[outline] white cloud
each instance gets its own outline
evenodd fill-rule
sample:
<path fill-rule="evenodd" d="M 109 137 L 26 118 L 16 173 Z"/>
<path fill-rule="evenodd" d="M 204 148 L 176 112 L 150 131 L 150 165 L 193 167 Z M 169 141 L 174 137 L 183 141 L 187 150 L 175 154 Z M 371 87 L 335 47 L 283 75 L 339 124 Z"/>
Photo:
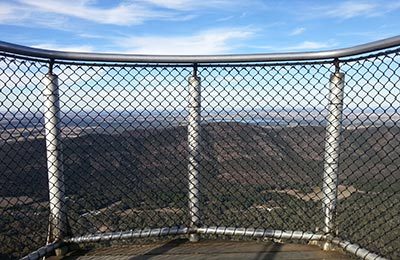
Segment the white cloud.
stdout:
<path fill-rule="evenodd" d="M 384 30 L 376 31 L 370 30 L 372 31 L 353 31 L 341 32 L 337 33 L 337 36 L 347 36 L 358 37 L 362 39 L 367 42 L 368 41 L 375 41 L 391 37 L 393 36 L 393 34 Z"/>
<path fill-rule="evenodd" d="M 82 0 L 80 1 L 75 1 L 73 5 L 70 0 L 60 0 L 56 1 L 48 0 L 37 0 L 33 1 L 27 0 L 18 0 L 19 2 L 36 9 L 40 12 L 47 12 L 70 16 L 90 21 L 104 24 L 125 25 L 130 25 L 139 24 L 148 19 L 155 18 L 164 18 L 170 15 L 166 13 L 152 10 L 142 5 L 133 3 L 123 2 L 112 8 L 101 8 L 92 4 L 93 1 Z"/>
<path fill-rule="evenodd" d="M 146 3 L 157 6 L 170 9 L 184 10 L 188 10 L 193 9 L 194 5 L 197 5 L 198 2 L 202 2 L 203 1 L 183 0 L 140 0 L 140 2 Z"/>
<path fill-rule="evenodd" d="M 327 14 L 327 15 L 335 17 L 350 18 L 358 16 L 362 16 L 366 15 L 368 16 L 374 14 L 377 10 L 378 9 L 376 4 L 361 2 L 345 2 L 340 4 L 335 8 L 333 8 L 325 13 Z"/>
<path fill-rule="evenodd" d="M 203 31 L 197 34 L 186 36 L 155 36 L 133 37 L 129 37 L 115 40 L 115 43 L 125 50 L 125 52 L 131 53 L 150 54 L 189 54 L 193 55 L 212 54 L 218 54 L 231 52 L 236 46 L 231 43 L 234 42 L 238 43 L 240 40 L 244 40 L 250 37 L 254 34 L 254 30 L 247 28 L 220 28 L 211 30 Z"/>
<path fill-rule="evenodd" d="M 335 3 L 331 5 L 315 8 L 312 13 L 317 13 L 322 16 L 335 17 L 344 19 L 348 19 L 361 16 L 366 17 L 370 17 L 383 15 L 390 12 L 394 11 L 400 8 L 400 4 L 397 2 L 392 2 L 370 1 L 347 1 L 340 3 Z"/>
<path fill-rule="evenodd" d="M 21 21 L 29 17 L 30 15 L 28 10 L 19 6 L 10 4 L 0 3 L 0 23 L 5 23 L 9 21 Z"/>
<path fill-rule="evenodd" d="M 326 42 L 325 42 L 305 41 L 297 45 L 280 48 L 283 50 L 295 50 L 312 49 L 316 49 L 329 48 L 335 45 L 335 44 L 330 43 Z"/>
<path fill-rule="evenodd" d="M 231 20 L 235 18 L 235 16 L 231 15 L 233 16 L 227 16 L 217 19 L 218 22 L 222 22 Z"/>
<path fill-rule="evenodd" d="M 66 110 L 68 108 L 87 111 L 96 110 L 101 111 L 106 110 L 121 111 L 133 109 L 137 111 L 146 110 L 167 109 L 165 110 L 184 109 L 187 105 L 187 88 L 185 78 L 189 75 L 182 71 L 183 75 L 179 74 L 175 69 L 155 69 L 150 72 L 146 69 L 122 70 L 117 72 L 116 70 L 108 68 L 94 68 L 91 70 L 82 70 L 75 66 L 68 67 L 70 68 L 59 75 L 61 86 L 60 105 Z M 124 78 L 124 81 L 115 82 L 114 78 Z M 165 74 L 175 77 L 173 80 L 166 78 Z M 149 72 L 143 76 L 141 72 Z"/>
<path fill-rule="evenodd" d="M 17 0 L 17 2 L 11 3 L 4 3 L 0 4 L 0 23 L 16 24 L 21 25 L 29 23 L 37 23 L 44 26 L 43 16 L 51 19 L 46 20 L 51 24 L 56 22 L 52 20 L 64 19 L 67 17 L 73 17 L 101 24 L 108 24 L 124 26 L 141 24 L 145 21 L 155 19 L 175 19 L 177 14 L 172 11 L 160 11 L 148 5 L 138 2 L 122 2 L 112 7 L 105 8 L 95 5 L 96 1 L 82 0 L 72 2 L 68 0 L 60 0 L 56 1 L 50 0 Z"/>
<path fill-rule="evenodd" d="M 35 28 L 40 27 L 51 28 L 61 30 L 71 30 L 71 26 L 67 17 L 63 17 L 59 15 L 48 13 L 46 13 L 26 5 L 6 3 L 0 3 L 0 24 L 14 25 L 26 27 L 31 27 Z"/>
<path fill-rule="evenodd" d="M 337 45 L 334 41 L 321 42 L 311 41 L 305 41 L 303 42 L 295 45 L 279 47 L 271 46 L 264 46 L 259 48 L 267 49 L 275 51 L 298 51 L 317 50 L 322 49 L 331 48 Z"/>
<path fill-rule="evenodd" d="M 55 44 L 46 43 L 42 44 L 39 44 L 31 46 L 31 47 L 36 48 L 45 49 L 62 51 L 79 52 L 93 52 L 94 50 L 93 46 L 85 45 L 61 45 Z"/>
<path fill-rule="evenodd" d="M 184 11 L 191 10 L 206 8 L 224 8 L 224 7 L 237 5 L 242 3 L 240 1 L 218 0 L 198 1 L 200 0 L 139 0 L 138 2 L 146 3 L 152 5 L 164 8 L 176 10 L 180 10 Z"/>
<path fill-rule="evenodd" d="M 295 36 L 295 35 L 299 35 L 305 32 L 306 29 L 303 27 L 297 27 L 299 28 L 295 28 L 290 34 L 290 35 Z"/>
<path fill-rule="evenodd" d="M 0 4 L 0 22 L 7 23 L 16 23 L 22 21 L 31 21 L 39 20 L 43 14 L 50 15 L 63 15 L 67 17 L 73 17 L 101 24 L 110 24 L 123 26 L 140 24 L 148 20 L 153 20 L 157 19 L 164 20 L 185 20 L 192 19 L 197 16 L 193 14 L 182 14 L 181 11 L 188 11 L 202 9 L 208 10 L 211 9 L 233 7 L 241 4 L 241 2 L 222 0 L 199 1 L 197 0 L 139 0 L 123 1 L 112 7 L 100 7 L 95 0 L 77 0 L 72 2 L 69 0 L 59 0 L 55 1 L 51 0 L 18 0 L 13 3 L 4 3 Z"/>
<path fill-rule="evenodd" d="M 42 25 L 46 25 L 42 20 L 44 15 L 50 23 L 54 23 L 54 20 L 70 18 L 72 17 L 81 19 L 100 24 L 109 24 L 122 26 L 137 25 L 149 20 L 161 20 L 184 21 L 192 19 L 198 15 L 197 13 L 191 13 L 190 11 L 199 10 L 228 9 L 232 10 L 244 5 L 239 1 L 217 0 L 204 1 L 192 0 L 123 0 L 110 7 L 104 7 L 100 6 L 100 1 L 96 0 L 78 0 L 74 1 L 66 0 L 59 0 L 55 1 L 51 0 L 17 0 L 14 2 L 0 4 L 0 23 L 4 23 L 22 25 L 32 22 Z"/>

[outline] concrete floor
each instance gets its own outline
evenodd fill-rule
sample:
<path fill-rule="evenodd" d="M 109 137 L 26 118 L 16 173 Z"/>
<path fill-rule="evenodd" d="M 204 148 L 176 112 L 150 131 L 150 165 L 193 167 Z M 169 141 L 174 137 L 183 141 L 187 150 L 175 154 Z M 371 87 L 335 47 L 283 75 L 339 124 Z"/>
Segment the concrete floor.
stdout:
<path fill-rule="evenodd" d="M 95 249 L 87 251 L 76 251 L 65 257 L 50 257 L 51 260 L 61 259 L 66 260 L 130 260 L 143 260 L 147 259 L 158 260 L 169 260 L 186 259 L 190 260 L 211 259 L 231 259 L 272 260 L 280 259 L 289 260 L 349 260 L 350 258 L 341 252 L 330 251 L 328 252 L 320 250 L 318 246 L 294 244 L 282 244 L 270 242 L 242 241 L 224 241 L 206 240 L 195 243 L 191 243 L 186 240 L 180 239 L 167 242 L 163 242 L 141 245 L 118 246 Z"/>

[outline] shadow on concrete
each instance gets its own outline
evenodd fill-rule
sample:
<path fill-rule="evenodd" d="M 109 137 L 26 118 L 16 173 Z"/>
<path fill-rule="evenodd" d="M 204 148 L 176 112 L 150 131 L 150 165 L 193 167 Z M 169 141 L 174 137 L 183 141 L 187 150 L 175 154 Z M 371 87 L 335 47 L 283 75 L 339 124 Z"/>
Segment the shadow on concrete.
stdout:
<path fill-rule="evenodd" d="M 284 259 L 299 260 L 320 259 L 339 260 L 350 259 L 339 252 L 329 251 L 323 251 L 318 247 L 304 244 L 278 243 L 270 241 L 236 241 L 202 240 L 196 243 L 192 243 L 185 239 L 177 239 L 170 241 L 166 241 L 163 243 L 120 246 L 104 248 L 94 248 L 85 252 L 79 250 L 63 258 L 55 257 L 49 259 L 56 260 L 146 260 L 152 259 L 163 260 L 175 260 L 180 259 L 201 260 L 205 259 L 214 260 L 273 260 Z"/>
<path fill-rule="evenodd" d="M 269 244 L 271 243 L 265 243 L 263 250 L 260 250 L 254 260 L 275 260 L 279 258 L 279 256 L 277 256 L 277 253 L 280 252 L 282 246 L 283 245 L 279 243 L 275 243 Z"/>
<path fill-rule="evenodd" d="M 162 255 L 166 253 L 172 249 L 176 248 L 183 244 L 187 243 L 189 241 L 186 239 L 178 239 L 167 242 L 159 247 L 153 249 L 141 255 L 135 256 L 131 258 L 128 259 L 131 260 L 144 260 L 153 258 L 155 256 Z"/>

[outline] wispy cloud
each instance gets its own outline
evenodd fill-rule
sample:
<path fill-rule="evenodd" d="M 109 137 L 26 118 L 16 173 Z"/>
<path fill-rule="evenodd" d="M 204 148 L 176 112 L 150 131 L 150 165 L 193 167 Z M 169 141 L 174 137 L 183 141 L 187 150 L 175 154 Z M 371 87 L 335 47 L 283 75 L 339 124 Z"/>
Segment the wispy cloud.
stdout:
<path fill-rule="evenodd" d="M 299 28 L 295 28 L 290 34 L 292 36 L 299 35 L 304 33 L 306 29 L 303 27 L 297 27 Z"/>
<path fill-rule="evenodd" d="M 155 6 L 168 9 L 186 11 L 190 10 L 207 9 L 219 9 L 230 8 L 235 7 L 243 5 L 244 3 L 240 1 L 224 0 L 209 0 L 205 1 L 193 0 L 137 0 L 137 2 L 144 3 Z M 253 2 L 255 0 L 249 0 Z"/>
<path fill-rule="evenodd" d="M 165 18 L 172 16 L 173 14 L 155 10 L 133 2 L 123 2 L 111 8 L 102 8 L 93 4 L 93 1 L 84 0 L 76 1 L 72 4 L 70 0 L 60 0 L 56 1 L 50 0 L 37 0 L 33 1 L 27 0 L 18 0 L 18 2 L 25 5 L 19 7 L 20 10 L 24 8 L 34 8 L 37 13 L 50 13 L 64 15 L 103 24 L 124 25 L 132 25 L 139 24 L 148 19 Z M 28 13 L 26 9 L 24 13 Z"/>
<path fill-rule="evenodd" d="M 149 20 L 161 20 L 184 21 L 197 17 L 197 14 L 191 11 L 202 9 L 207 10 L 226 8 L 234 8 L 241 4 L 240 2 L 224 0 L 212 0 L 208 1 L 188 0 L 126 0 L 118 3 L 110 7 L 101 6 L 99 1 L 93 0 L 77 0 L 72 2 L 69 0 L 59 0 L 55 1 L 51 0 L 17 0 L 13 2 L 0 3 L 0 23 L 16 24 L 22 21 L 29 22 L 33 22 L 40 21 L 40 17 L 44 15 L 58 15 L 57 19 L 61 16 L 76 18 L 100 24 L 107 24 L 123 26 L 137 25 Z"/>
<path fill-rule="evenodd" d="M 68 19 L 68 17 L 41 11 L 29 6 L 23 4 L 9 3 L 0 3 L 0 24 L 14 25 L 26 27 L 30 28 L 34 27 L 35 28 L 42 27 L 69 31 L 73 30 L 72 26 L 73 27 Z"/>
<path fill-rule="evenodd" d="M 231 20 L 235 18 L 235 16 L 231 15 L 232 16 L 227 16 L 217 19 L 217 22 L 222 22 Z"/>
<path fill-rule="evenodd" d="M 358 16 L 368 16 L 375 15 L 377 14 L 377 10 L 379 10 L 377 4 L 364 2 L 345 2 L 340 4 L 335 8 L 330 8 L 332 9 L 326 11 L 327 16 L 346 18 L 350 18 Z"/>
<path fill-rule="evenodd" d="M 0 3 L 0 23 L 4 23 L 19 20 L 17 21 L 23 20 L 29 17 L 31 12 L 27 9 L 23 7 L 13 4 L 4 3 Z"/>
<path fill-rule="evenodd" d="M 193 0 L 139 0 L 139 2 L 145 3 L 158 6 L 161 7 L 171 9 L 177 9 L 184 10 L 191 9 Z"/>
<path fill-rule="evenodd" d="M 87 45 L 63 45 L 48 43 L 44 43 L 42 44 L 32 45 L 31 47 L 44 49 L 57 50 L 62 51 L 81 52 L 93 52 L 94 50 L 93 46 Z"/>
<path fill-rule="evenodd" d="M 347 1 L 340 3 L 336 3 L 315 8 L 313 13 L 317 13 L 321 16 L 334 17 L 345 19 L 348 19 L 361 16 L 364 17 L 371 17 L 383 15 L 390 12 L 400 9 L 400 2 L 396 2 L 366 1 Z"/>
<path fill-rule="evenodd" d="M 337 44 L 330 42 L 321 42 L 309 41 L 305 41 L 301 43 L 296 45 L 285 47 L 281 48 L 281 50 L 309 50 L 320 49 L 329 48 L 334 46 Z"/>
<path fill-rule="evenodd" d="M 266 46 L 260 47 L 258 48 L 267 49 L 273 51 L 302 51 L 319 50 L 324 49 L 331 48 L 337 45 L 337 43 L 333 41 L 322 42 L 312 41 L 304 41 L 298 44 L 287 46 L 278 46 L 280 47 L 272 46 Z"/>
<path fill-rule="evenodd" d="M 348 37 L 348 36 L 360 38 L 364 40 L 365 41 L 374 41 L 390 37 L 397 34 L 395 33 L 391 33 L 389 29 L 389 31 L 384 29 L 380 30 L 382 31 L 354 31 L 340 32 L 335 35 L 342 37 L 343 36 Z"/>
<path fill-rule="evenodd" d="M 200 32 L 196 34 L 187 36 L 155 36 L 133 37 L 124 38 L 116 40 L 115 44 L 120 46 L 125 52 L 147 54 L 188 54 L 195 55 L 228 53 L 234 51 L 240 42 L 249 38 L 254 34 L 254 30 L 247 28 L 219 28 Z M 234 41 L 237 44 L 233 44 Z"/>

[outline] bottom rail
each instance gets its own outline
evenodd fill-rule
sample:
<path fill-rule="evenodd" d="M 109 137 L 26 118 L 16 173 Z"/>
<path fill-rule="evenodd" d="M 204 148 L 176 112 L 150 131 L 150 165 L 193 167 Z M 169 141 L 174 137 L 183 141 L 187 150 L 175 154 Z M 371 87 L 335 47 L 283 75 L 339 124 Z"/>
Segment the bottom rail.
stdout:
<path fill-rule="evenodd" d="M 54 252 L 56 249 L 60 248 L 63 244 L 62 240 L 57 242 L 53 243 L 40 248 L 37 250 L 31 253 L 20 259 L 21 260 L 37 260 L 49 254 Z"/>
<path fill-rule="evenodd" d="M 191 229 L 187 227 L 179 226 L 174 227 L 166 227 L 150 229 L 143 229 L 124 231 L 112 232 L 97 234 L 93 234 L 69 238 L 62 241 L 47 245 L 28 255 L 20 260 L 36 260 L 52 252 L 56 249 L 61 247 L 63 243 L 77 243 L 96 242 L 137 238 L 159 237 L 163 236 L 192 234 L 215 235 L 235 236 L 258 237 L 281 239 L 306 240 L 307 241 L 315 240 L 328 242 L 341 248 L 345 251 L 366 260 L 387 260 L 387 259 L 369 251 L 356 244 L 341 239 L 336 237 L 332 238 L 323 234 L 318 234 L 310 232 L 273 230 L 249 228 L 225 227 L 209 226 Z"/>
<path fill-rule="evenodd" d="M 345 251 L 359 257 L 364 260 L 388 260 L 388 259 L 371 252 L 368 250 L 356 244 L 352 244 L 352 243 L 348 241 L 342 240 L 339 238 L 335 238 L 331 239 L 328 239 L 328 243 L 329 242 L 341 248 Z"/>
<path fill-rule="evenodd" d="M 156 237 L 172 235 L 180 235 L 187 234 L 191 233 L 188 227 L 163 227 L 162 228 L 146 229 L 131 230 L 127 231 L 109 232 L 105 233 L 87 235 L 66 239 L 63 241 L 73 243 L 96 242 L 115 240 L 118 240 L 135 238 L 139 238 Z"/>
<path fill-rule="evenodd" d="M 285 239 L 306 240 L 323 240 L 326 236 L 322 234 L 317 234 L 309 232 L 297 231 L 268 230 L 264 229 L 245 228 L 227 227 L 202 227 L 197 229 L 197 233 L 202 234 L 226 235 L 231 236 L 241 236 L 260 237 L 264 237 L 280 239 Z"/>

